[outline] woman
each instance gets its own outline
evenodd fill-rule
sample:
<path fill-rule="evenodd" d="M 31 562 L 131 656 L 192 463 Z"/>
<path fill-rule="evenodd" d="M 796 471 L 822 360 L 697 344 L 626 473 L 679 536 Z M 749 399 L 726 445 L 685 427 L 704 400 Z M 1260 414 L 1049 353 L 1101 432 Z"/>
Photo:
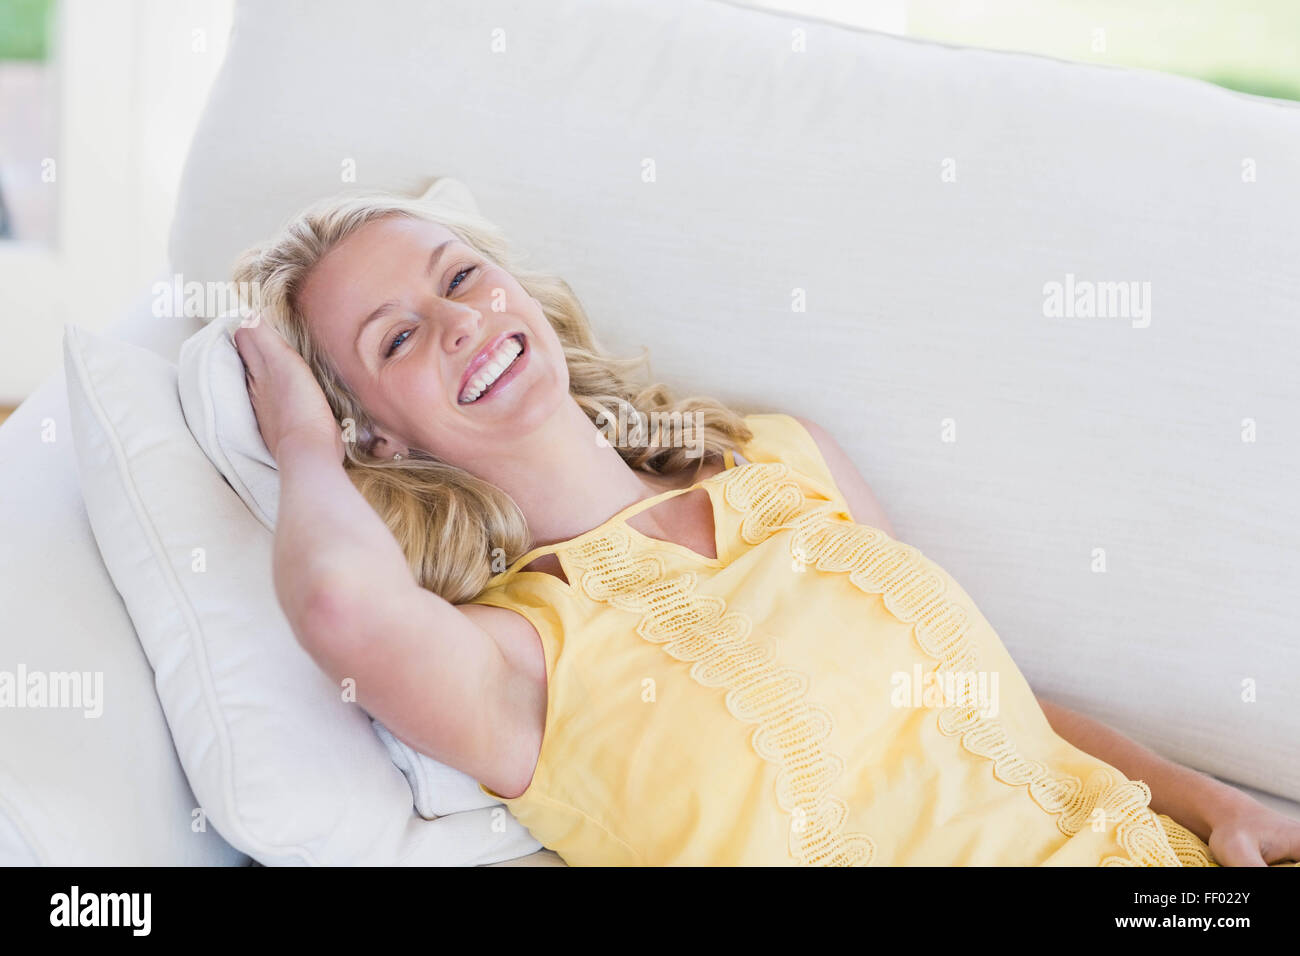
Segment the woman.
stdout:
<path fill-rule="evenodd" d="M 674 399 L 663 387 L 637 385 L 638 360 L 614 360 L 598 350 L 580 305 L 563 280 L 523 268 L 498 232 L 481 218 L 429 201 L 357 193 L 325 201 L 299 215 L 279 236 L 241 256 L 234 279 L 259 287 L 259 320 L 234 332 L 260 428 L 283 481 L 273 561 L 276 593 L 299 641 L 333 680 L 354 679 L 358 702 L 410 746 L 467 773 L 569 864 L 1267 865 L 1300 855 L 1300 825 L 1212 778 L 1168 762 L 1094 721 L 1036 699 L 997 636 L 956 581 L 894 535 L 870 489 L 835 441 L 815 423 L 778 413 L 743 416 L 707 398 Z"/>

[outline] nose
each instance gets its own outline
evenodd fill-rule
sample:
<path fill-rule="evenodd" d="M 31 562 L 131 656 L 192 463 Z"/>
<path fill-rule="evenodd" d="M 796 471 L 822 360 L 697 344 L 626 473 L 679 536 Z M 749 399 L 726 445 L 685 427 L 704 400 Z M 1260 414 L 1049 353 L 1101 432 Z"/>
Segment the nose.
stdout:
<path fill-rule="evenodd" d="M 440 336 L 443 348 L 449 353 L 453 354 L 474 346 L 478 339 L 478 332 L 482 324 L 482 315 L 478 310 L 465 303 L 442 301 L 438 304 L 442 311 L 442 330 Z"/>

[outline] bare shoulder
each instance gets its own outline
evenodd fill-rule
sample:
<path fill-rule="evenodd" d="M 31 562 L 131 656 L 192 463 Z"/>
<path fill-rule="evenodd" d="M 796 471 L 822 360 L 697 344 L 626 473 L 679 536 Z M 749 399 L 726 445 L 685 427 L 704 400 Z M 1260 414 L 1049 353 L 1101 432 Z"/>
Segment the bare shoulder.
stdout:
<path fill-rule="evenodd" d="M 881 504 L 853 461 L 830 433 L 816 422 L 799 416 L 791 416 L 807 430 L 816 443 L 835 482 L 848 505 L 852 517 L 855 522 L 882 530 L 892 538 L 895 534 Z"/>

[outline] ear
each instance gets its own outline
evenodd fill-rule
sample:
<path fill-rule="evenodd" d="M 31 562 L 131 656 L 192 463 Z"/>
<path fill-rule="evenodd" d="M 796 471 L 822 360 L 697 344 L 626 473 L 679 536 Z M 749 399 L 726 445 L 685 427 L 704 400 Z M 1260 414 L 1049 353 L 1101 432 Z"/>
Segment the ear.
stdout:
<path fill-rule="evenodd" d="M 368 448 L 371 455 L 381 458 L 390 458 L 395 454 L 401 454 L 405 459 L 409 452 L 405 445 L 390 438 L 381 430 L 374 433 Z"/>

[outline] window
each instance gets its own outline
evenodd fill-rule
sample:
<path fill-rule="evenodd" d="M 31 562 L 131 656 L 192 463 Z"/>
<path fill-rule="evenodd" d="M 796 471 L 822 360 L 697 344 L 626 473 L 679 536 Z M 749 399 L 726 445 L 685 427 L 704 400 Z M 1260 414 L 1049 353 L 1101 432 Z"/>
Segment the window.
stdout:
<path fill-rule="evenodd" d="M 1239 91 L 1272 97 L 1300 100 L 1300 4 L 1289 0 L 998 0 L 907 0 L 905 34 L 952 44 L 1039 53 L 1059 58 L 1157 70 L 1194 77 Z"/>
<path fill-rule="evenodd" d="M 56 197 L 57 76 L 53 60 L 54 0 L 0 0 L 0 241 L 29 241 L 49 244 L 55 239 Z"/>

